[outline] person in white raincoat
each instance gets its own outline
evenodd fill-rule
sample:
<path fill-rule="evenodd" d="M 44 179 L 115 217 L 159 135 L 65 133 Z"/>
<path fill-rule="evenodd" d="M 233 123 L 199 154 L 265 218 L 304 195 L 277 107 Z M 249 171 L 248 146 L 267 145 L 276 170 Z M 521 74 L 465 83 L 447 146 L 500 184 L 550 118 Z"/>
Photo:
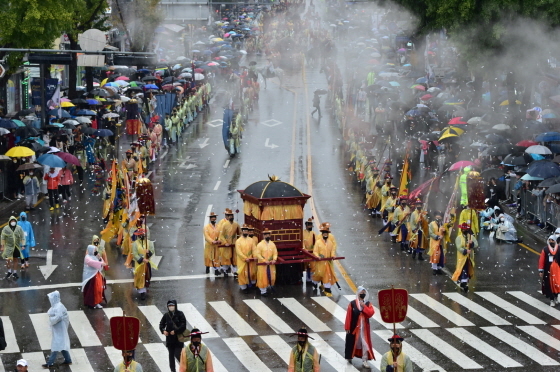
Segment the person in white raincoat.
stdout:
<path fill-rule="evenodd" d="M 495 235 L 497 240 L 502 240 L 508 243 L 513 243 L 518 241 L 517 233 L 516 229 L 513 224 L 513 218 L 506 214 L 500 214 L 497 220 L 496 231 Z"/>
<path fill-rule="evenodd" d="M 62 352 L 64 359 L 63 365 L 68 365 L 73 363 L 69 353 L 70 347 L 70 341 L 68 332 L 69 322 L 69 318 L 66 307 L 60 302 L 60 294 L 57 290 L 48 294 L 48 296 L 51 306 L 47 313 L 49 316 L 49 323 L 52 331 L 51 354 L 46 364 L 43 365 L 44 368 L 49 368 L 53 366 L 59 351 Z"/>

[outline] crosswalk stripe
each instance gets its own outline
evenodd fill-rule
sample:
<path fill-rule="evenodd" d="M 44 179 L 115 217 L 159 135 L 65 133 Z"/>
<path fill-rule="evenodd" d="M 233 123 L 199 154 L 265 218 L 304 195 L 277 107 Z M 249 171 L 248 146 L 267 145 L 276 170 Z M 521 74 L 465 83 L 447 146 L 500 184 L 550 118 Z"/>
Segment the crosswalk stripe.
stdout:
<path fill-rule="evenodd" d="M 292 347 L 278 335 L 271 335 L 267 336 L 261 336 L 261 339 L 269 346 L 271 350 L 275 351 L 282 360 L 288 365 L 289 363 L 290 355 Z"/>
<path fill-rule="evenodd" d="M 505 293 L 507 293 L 534 307 L 550 316 L 554 317 L 556 319 L 560 320 L 560 311 L 551 307 L 547 304 L 538 299 L 535 298 L 523 292 L 519 291 L 509 291 Z M 536 324 L 541 324 L 541 323 L 534 323 Z M 543 324 L 547 323 L 542 323 Z"/>
<path fill-rule="evenodd" d="M 341 372 L 354 372 L 358 371 L 353 365 L 348 363 L 346 359 L 334 349 L 317 334 L 315 333 L 311 333 L 309 334 L 313 339 L 310 338 L 309 341 L 318 351 L 322 356 L 336 371 Z"/>
<path fill-rule="evenodd" d="M 374 366 L 375 369 L 380 370 L 380 364 L 382 356 L 376 349 L 372 347 L 375 359 L 376 360 L 370 360 L 369 363 Z M 346 332 L 336 332 L 336 335 L 340 338 L 345 341 L 346 339 Z"/>
<path fill-rule="evenodd" d="M 96 333 L 88 319 L 83 311 L 77 311 L 68 311 L 69 320 L 71 325 L 79 340 L 82 347 L 94 346 L 98 346 L 102 345 Z"/>
<path fill-rule="evenodd" d="M 454 292 L 452 293 L 442 293 L 447 297 L 464 307 L 495 325 L 511 325 L 511 323 L 500 317 L 495 314 L 482 306 L 478 304 L 459 293 Z"/>
<path fill-rule="evenodd" d="M 346 317 L 346 310 L 339 305 L 328 297 L 312 297 L 313 300 L 331 314 L 337 319 L 344 324 Z"/>
<path fill-rule="evenodd" d="M 113 367 L 117 365 L 122 361 L 123 361 L 122 351 L 117 349 L 112 346 L 108 346 L 104 348 L 108 357 L 111 362 Z"/>
<path fill-rule="evenodd" d="M 278 298 L 278 302 L 279 301 L 303 322 L 302 324 L 316 332 L 322 332 L 331 331 L 331 329 L 323 322 L 319 319 L 299 302 L 294 298 Z"/>
<path fill-rule="evenodd" d="M 209 303 L 216 311 L 218 314 L 226 320 L 228 324 L 239 336 L 258 335 L 258 334 L 232 307 L 225 301 L 214 301 Z"/>
<path fill-rule="evenodd" d="M 471 347 L 490 358 L 492 361 L 497 363 L 506 368 L 517 367 L 521 367 L 522 365 L 490 345 L 486 342 L 475 336 L 469 332 L 465 329 L 461 328 L 447 328 L 446 330 L 461 340 L 461 342 L 466 343 Z"/>
<path fill-rule="evenodd" d="M 71 371 L 76 372 L 94 372 L 93 368 L 90 363 L 83 347 L 78 349 L 70 349 L 70 353 L 72 360 L 72 365 L 70 365 Z"/>
<path fill-rule="evenodd" d="M 214 371 L 215 372 L 228 372 L 228 371 L 222 363 L 217 358 L 215 353 L 214 353 L 209 349 L 211 354 Z"/>
<path fill-rule="evenodd" d="M 14 328 L 10 318 L 7 316 L 1 316 L 2 322 L 3 322 L 5 339 L 7 345 L 6 349 L 0 352 L 0 354 L 19 353 L 20 351 L 15 334 Z"/>
<path fill-rule="evenodd" d="M 238 337 L 234 337 L 232 338 L 224 338 L 223 340 L 232 352 L 248 371 L 253 372 L 272 372 L 251 349 L 242 338 Z"/>
<path fill-rule="evenodd" d="M 159 327 L 159 323 L 163 316 L 161 311 L 154 305 L 149 305 L 145 306 L 137 306 L 140 310 L 148 320 L 148 321 L 152 326 L 160 337 L 161 341 L 165 341 L 165 336 L 160 332 Z"/>
<path fill-rule="evenodd" d="M 518 326 L 518 328 L 531 336 L 535 338 L 539 341 L 542 342 L 547 346 L 555 349 L 560 351 L 560 340 L 533 326 Z"/>
<path fill-rule="evenodd" d="M 489 327 L 480 327 L 482 329 L 498 339 L 502 342 L 509 346 L 514 348 L 539 364 L 544 366 L 553 365 L 559 365 L 559 363 L 554 360 L 534 347 L 530 345 L 513 335 L 512 335 L 498 327 L 494 326 Z"/>
<path fill-rule="evenodd" d="M 529 324 L 545 324 L 547 323 L 524 310 L 514 305 L 491 292 L 474 292 L 479 296 L 485 299 L 491 303 L 501 308 L 519 318 L 525 322 Z"/>
<path fill-rule="evenodd" d="M 31 366 L 36 370 L 41 366 L 46 363 L 47 360 L 44 355 L 43 352 L 31 352 L 29 353 L 22 353 L 22 359 L 24 359 L 28 362 L 29 366 Z M 60 356 L 60 352 L 59 355 L 57 356 Z"/>
<path fill-rule="evenodd" d="M 123 312 L 122 308 L 118 307 L 104 307 L 103 310 L 106 316 L 109 320 L 113 317 L 119 317 L 123 316 Z M 141 343 L 140 337 L 138 342 Z"/>
<path fill-rule="evenodd" d="M 382 320 L 381 314 L 378 308 L 374 306 L 374 314 L 372 318 L 387 329 L 393 329 L 393 323 L 387 323 Z M 350 301 L 354 301 L 357 297 L 354 295 L 345 295 L 344 297 Z M 402 329 L 405 327 L 398 323 L 396 325 L 397 330 L 398 329 Z"/>
<path fill-rule="evenodd" d="M 144 346 L 155 363 L 159 368 L 161 372 L 170 372 L 168 353 L 167 349 L 163 343 L 145 343 Z"/>
<path fill-rule="evenodd" d="M 5 368 L 3 364 L 1 358 L 0 360 L 0 372 L 5 372 Z"/>
<path fill-rule="evenodd" d="M 203 332 L 210 332 L 204 335 L 204 339 L 213 338 L 217 338 L 220 336 L 218 334 L 208 322 L 202 314 L 190 303 L 182 303 L 177 305 L 178 309 L 183 312 L 187 321 L 188 325 L 191 329 L 195 327 L 199 329 Z"/>
<path fill-rule="evenodd" d="M 474 324 L 462 316 L 458 314 L 433 298 L 427 295 L 423 294 L 412 294 L 411 296 L 424 304 L 429 307 L 440 315 L 444 317 L 454 324 L 458 326 L 474 326 Z"/>
<path fill-rule="evenodd" d="M 452 361 L 464 369 L 482 369 L 483 367 L 468 357 L 460 351 L 431 332 L 431 331 L 423 329 L 414 329 L 409 330 L 423 341 L 447 357 Z"/>
<path fill-rule="evenodd" d="M 245 299 L 244 302 L 260 317 L 277 333 L 294 333 L 293 329 L 286 323 L 273 311 L 265 304 L 259 299 Z"/>
<path fill-rule="evenodd" d="M 48 313 L 39 313 L 35 314 L 29 314 L 32 324 L 37 335 L 41 350 L 50 350 L 51 348 L 52 333 L 48 325 L 50 324 L 49 317 Z"/>
<path fill-rule="evenodd" d="M 410 358 L 421 370 L 428 371 L 433 371 L 446 372 L 444 369 L 435 363 L 414 347 L 407 343 L 403 348 L 403 352 L 410 357 Z M 392 337 L 393 333 L 388 330 L 379 330 L 374 332 L 388 344 L 389 344 L 388 338 Z"/>
<path fill-rule="evenodd" d="M 407 318 L 408 318 L 417 324 L 422 328 L 433 328 L 440 327 L 440 325 L 431 320 L 423 314 L 418 311 L 414 308 L 409 305 L 407 311 Z"/>

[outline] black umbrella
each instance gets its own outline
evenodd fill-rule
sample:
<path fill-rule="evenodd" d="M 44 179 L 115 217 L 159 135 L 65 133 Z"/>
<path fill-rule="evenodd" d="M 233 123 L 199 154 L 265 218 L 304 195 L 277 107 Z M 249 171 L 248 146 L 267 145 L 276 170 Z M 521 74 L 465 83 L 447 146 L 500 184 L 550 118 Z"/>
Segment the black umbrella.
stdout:
<path fill-rule="evenodd" d="M 87 94 L 102 97 L 108 97 L 110 96 L 109 92 L 104 89 L 99 88 L 95 88 Z"/>
<path fill-rule="evenodd" d="M 497 179 L 504 175 L 504 171 L 502 169 L 496 168 L 485 169 L 481 174 L 481 177 L 485 179 L 495 178 Z"/>
<path fill-rule="evenodd" d="M 142 88 L 138 87 L 129 87 L 128 89 L 127 87 L 127 92 L 130 91 L 137 91 L 141 92 L 143 91 Z"/>
<path fill-rule="evenodd" d="M 556 184 L 548 188 L 545 192 L 547 194 L 549 194 L 560 193 L 560 184 Z"/>
<path fill-rule="evenodd" d="M 434 132 L 422 134 L 419 138 L 419 140 L 432 141 L 437 141 L 441 135 L 441 131 L 434 131 Z"/>
<path fill-rule="evenodd" d="M 149 81 L 157 81 L 158 79 L 154 76 L 147 76 L 142 78 L 142 81 L 146 82 Z"/>
<path fill-rule="evenodd" d="M 318 89 L 314 91 L 314 93 L 319 95 L 323 95 L 329 93 L 324 89 Z"/>
<path fill-rule="evenodd" d="M 484 151 L 484 154 L 488 156 L 497 156 L 509 154 L 515 151 L 515 146 L 508 144 L 503 143 L 501 144 L 495 145 L 490 147 Z"/>
<path fill-rule="evenodd" d="M 556 177 L 552 178 L 549 178 L 541 182 L 537 187 L 550 187 L 554 185 L 560 184 L 560 177 Z"/>
<path fill-rule="evenodd" d="M 510 165 L 517 166 L 526 165 L 530 163 L 534 160 L 530 155 L 526 154 L 521 155 L 517 156 L 513 154 L 510 154 L 504 158 L 503 163 L 506 165 Z"/>
<path fill-rule="evenodd" d="M 71 100 L 71 103 L 76 104 L 86 104 L 88 103 L 87 100 L 80 98 L 75 99 Z"/>
<path fill-rule="evenodd" d="M 91 135 L 95 134 L 96 130 L 96 129 L 89 127 L 83 127 L 81 131 L 84 135 Z"/>

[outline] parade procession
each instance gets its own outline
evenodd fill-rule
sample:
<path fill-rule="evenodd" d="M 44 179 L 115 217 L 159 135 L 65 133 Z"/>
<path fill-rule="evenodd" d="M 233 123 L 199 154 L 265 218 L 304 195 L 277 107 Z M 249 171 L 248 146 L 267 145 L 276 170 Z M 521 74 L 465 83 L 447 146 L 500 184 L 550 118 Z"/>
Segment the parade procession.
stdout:
<path fill-rule="evenodd" d="M 542 3 L 479 1 L 472 7 L 464 2 L 297 0 L 262 2 L 198 2 L 81 0 L 7 2 L 0 16 L 0 254 L 4 262 L 0 283 L 0 371 L 115 372 L 378 372 L 560 371 L 560 49 L 556 1 Z"/>

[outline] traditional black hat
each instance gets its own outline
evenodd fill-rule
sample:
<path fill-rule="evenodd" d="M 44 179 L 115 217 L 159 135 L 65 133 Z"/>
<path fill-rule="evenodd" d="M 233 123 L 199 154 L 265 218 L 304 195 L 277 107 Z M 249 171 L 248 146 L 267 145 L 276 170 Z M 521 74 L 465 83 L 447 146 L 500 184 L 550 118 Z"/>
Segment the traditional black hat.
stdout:
<path fill-rule="evenodd" d="M 403 338 L 396 334 L 395 334 L 390 338 L 387 340 L 390 342 L 394 340 L 401 342 L 404 340 Z"/>
<path fill-rule="evenodd" d="M 307 329 L 302 327 L 297 332 L 292 335 L 295 336 L 302 336 L 310 338 L 314 340 L 314 338 L 308 335 L 308 333 Z"/>
<path fill-rule="evenodd" d="M 193 328 L 190 333 L 189 337 L 201 337 L 202 334 L 207 334 L 210 332 L 202 332 L 197 328 Z"/>

